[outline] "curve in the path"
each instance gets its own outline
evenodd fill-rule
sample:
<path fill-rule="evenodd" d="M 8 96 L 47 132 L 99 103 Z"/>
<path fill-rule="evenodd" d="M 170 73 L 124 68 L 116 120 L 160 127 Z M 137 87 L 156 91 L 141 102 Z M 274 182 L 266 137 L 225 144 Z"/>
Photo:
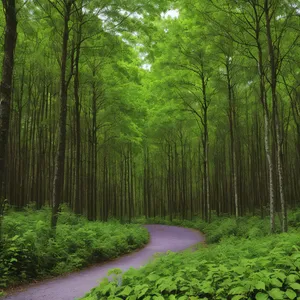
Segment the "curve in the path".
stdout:
<path fill-rule="evenodd" d="M 99 266 L 95 266 L 79 272 L 73 273 L 69 275 L 41 282 L 30 286 L 24 290 L 11 294 L 4 298 L 6 300 L 72 300 L 83 296 L 94 287 L 106 276 L 109 269 L 115 268 L 119 268 L 125 271 L 131 267 L 138 268 L 146 263 L 156 252 L 165 252 L 169 250 L 176 252 L 186 249 L 200 242 L 204 242 L 204 238 L 199 232 L 195 230 L 180 227 L 159 225 L 146 225 L 151 237 L 149 244 L 141 250 L 124 256 L 116 260 L 105 263 Z"/>

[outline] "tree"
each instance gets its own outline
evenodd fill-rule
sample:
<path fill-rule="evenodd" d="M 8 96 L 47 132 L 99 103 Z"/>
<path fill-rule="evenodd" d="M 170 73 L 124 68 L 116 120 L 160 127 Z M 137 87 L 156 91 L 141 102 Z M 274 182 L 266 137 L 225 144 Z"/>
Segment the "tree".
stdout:
<path fill-rule="evenodd" d="M 9 130 L 6 145 L 4 181 L 2 193 L 12 205 L 20 208 L 34 201 L 38 210 L 45 205 L 53 205 L 52 227 L 56 226 L 60 203 L 66 203 L 78 214 L 84 214 L 91 220 L 99 219 L 106 222 L 112 216 L 126 222 L 137 216 L 192 219 L 198 215 L 208 222 L 212 214 L 240 216 L 247 214 L 270 215 L 270 230 L 274 233 L 277 214 L 282 222 L 282 230 L 286 231 L 286 210 L 298 206 L 300 172 L 297 167 L 300 160 L 299 115 L 299 42 L 297 3 L 259 0 L 158 1 L 139 0 L 129 1 L 40 0 L 24 2 L 20 13 L 9 121 L 14 125 Z"/>
<path fill-rule="evenodd" d="M 63 33 L 60 66 L 60 110 L 59 123 L 58 146 L 57 155 L 56 153 L 55 169 L 53 187 L 52 210 L 52 217 L 51 224 L 52 228 L 55 228 L 57 224 L 59 206 L 62 201 L 62 193 L 64 181 L 65 156 L 66 144 L 66 132 L 67 110 L 68 84 L 69 85 L 71 78 L 67 76 L 66 72 L 67 72 L 68 47 L 69 37 L 69 23 L 72 10 L 75 0 L 68 0 L 58 4 L 63 6 L 63 11 L 57 9 L 62 16 L 64 21 L 63 25 Z"/>
<path fill-rule="evenodd" d="M 2 79 L 0 85 L 0 201 L 3 197 L 3 182 L 5 171 L 6 148 L 8 137 L 10 114 L 10 106 L 12 94 L 12 86 L 14 66 L 14 53 L 16 44 L 17 36 L 17 13 L 15 0 L 3 0 L 2 2 L 5 18 L 4 50 L 4 54 L 2 66 Z"/>
<path fill-rule="evenodd" d="M 17 37 L 17 13 L 15 0 L 3 0 L 2 3 L 4 12 L 5 20 L 4 47 L 4 53 L 2 65 L 2 78 L 0 84 L 0 244 L 2 241 L 2 223 L 4 211 L 4 199 L 5 195 L 4 190 L 5 165 L 6 157 L 6 148 L 7 146 L 10 116 L 10 111 L 12 92 L 12 88 L 14 65 L 14 55 Z"/>

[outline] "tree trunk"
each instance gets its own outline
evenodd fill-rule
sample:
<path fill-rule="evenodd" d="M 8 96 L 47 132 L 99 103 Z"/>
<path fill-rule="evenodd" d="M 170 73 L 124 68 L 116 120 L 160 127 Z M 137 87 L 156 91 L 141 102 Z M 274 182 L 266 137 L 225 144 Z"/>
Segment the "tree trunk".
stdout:
<path fill-rule="evenodd" d="M 81 131 L 80 112 L 80 108 L 79 85 L 79 64 L 81 45 L 81 23 L 79 26 L 79 30 L 77 34 L 77 40 L 75 60 L 74 77 L 74 89 L 75 107 L 76 129 L 76 156 L 75 179 L 75 213 L 78 214 L 80 213 L 80 203 L 81 199 L 80 194 L 80 182 L 81 160 Z"/>
<path fill-rule="evenodd" d="M 208 123 L 208 103 L 206 91 L 206 87 L 207 83 L 205 79 L 204 74 L 202 74 L 202 78 L 201 79 L 202 83 L 202 87 L 203 105 L 202 103 L 203 111 L 203 127 L 204 131 L 203 136 L 203 156 L 204 162 L 203 160 L 204 180 L 204 194 L 206 205 L 206 212 L 205 214 L 207 223 L 208 222 L 210 222 L 211 218 L 210 192 L 209 187 L 210 184 L 209 179 L 209 162 L 208 158 L 209 144 Z M 203 67 L 202 65 L 202 69 L 203 71 Z"/>
<path fill-rule="evenodd" d="M 52 210 L 51 227 L 55 229 L 57 224 L 58 218 L 58 214 L 59 206 L 61 202 L 64 177 L 65 152 L 66 146 L 66 130 L 67 108 L 67 103 L 68 83 L 66 80 L 67 58 L 68 54 L 69 28 L 69 22 L 70 16 L 73 0 L 69 0 L 66 4 L 64 18 L 64 27 L 63 36 L 62 51 L 61 60 L 60 95 L 60 112 L 59 121 L 58 148 L 56 156 L 55 166 L 55 170 L 53 186 L 52 206 Z"/>
<path fill-rule="evenodd" d="M 16 44 L 17 34 L 17 24 L 16 13 L 15 0 L 2 0 L 3 7 L 4 9 L 5 19 L 4 50 L 4 54 L 2 68 L 2 79 L 0 85 L 0 248 L 2 243 L 2 226 L 4 210 L 4 183 L 3 183 L 5 171 L 5 165 L 6 147 L 8 139 L 8 135 L 10 115 L 10 106 L 12 94 L 13 69 L 14 67 L 14 52 Z"/>
<path fill-rule="evenodd" d="M 6 147 L 8 139 L 9 124 L 10 118 L 10 106 L 12 94 L 13 68 L 14 70 L 14 53 L 16 44 L 17 36 L 17 22 L 16 13 L 15 0 L 2 0 L 5 17 L 4 49 L 4 54 L 2 68 L 2 79 L 0 85 L 0 202 L 4 196 L 3 182 L 4 178 L 5 159 Z"/>
<path fill-rule="evenodd" d="M 264 123 L 264 144 L 267 161 L 268 170 L 269 186 L 269 195 L 270 217 L 270 232 L 274 234 L 275 228 L 275 219 L 274 208 L 275 204 L 274 197 L 273 171 L 274 170 L 272 158 L 271 159 L 270 143 L 269 139 L 270 135 L 270 129 L 269 110 L 267 100 L 265 84 L 265 77 L 263 61 L 263 53 L 261 44 L 260 39 L 261 26 L 260 21 L 261 20 L 258 14 L 256 9 L 254 9 L 256 26 L 255 27 L 255 33 L 256 41 L 258 52 L 258 67 L 260 79 L 260 101 L 262 105 L 263 109 Z"/>
<path fill-rule="evenodd" d="M 229 111 L 228 116 L 229 114 L 230 134 L 230 142 L 231 148 L 230 154 L 231 156 L 232 188 L 234 198 L 235 214 L 236 217 L 239 217 L 239 201 L 238 197 L 237 180 L 237 171 L 236 154 L 235 131 L 236 128 L 235 123 L 236 123 L 235 108 L 233 90 L 231 79 L 230 62 L 229 57 L 227 57 L 226 62 L 226 73 L 227 81 L 228 93 L 229 107 Z"/>
<path fill-rule="evenodd" d="M 272 100 L 273 110 L 273 125 L 274 131 L 275 153 L 276 159 L 277 173 L 279 185 L 279 190 L 280 200 L 282 215 L 282 231 L 287 233 L 287 215 L 285 199 L 284 195 L 282 162 L 282 158 L 280 140 L 280 131 L 278 110 L 277 89 L 277 65 L 278 65 L 273 42 L 271 30 L 271 19 L 270 10 L 271 6 L 270 5 L 269 0 L 265 0 L 264 7 L 265 16 L 266 22 L 266 30 L 268 46 L 269 59 L 270 67 Z"/>

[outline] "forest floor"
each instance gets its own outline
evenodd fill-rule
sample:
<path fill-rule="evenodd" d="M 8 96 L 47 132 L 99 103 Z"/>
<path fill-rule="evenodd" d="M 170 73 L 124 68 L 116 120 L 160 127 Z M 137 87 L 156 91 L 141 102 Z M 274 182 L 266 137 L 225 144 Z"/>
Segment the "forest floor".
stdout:
<path fill-rule="evenodd" d="M 117 268 L 125 271 L 132 267 L 138 268 L 146 263 L 152 258 L 155 253 L 164 252 L 170 250 L 176 252 L 186 249 L 200 242 L 204 242 L 204 236 L 200 232 L 196 230 L 173 226 L 157 225 L 145 225 L 150 234 L 150 241 L 142 250 L 124 256 L 118 259 L 71 274 L 42 282 L 30 286 L 24 290 L 8 294 L 5 300 L 54 300 L 71 300 L 82 296 L 98 284 L 100 280 L 107 276 L 108 270 Z"/>

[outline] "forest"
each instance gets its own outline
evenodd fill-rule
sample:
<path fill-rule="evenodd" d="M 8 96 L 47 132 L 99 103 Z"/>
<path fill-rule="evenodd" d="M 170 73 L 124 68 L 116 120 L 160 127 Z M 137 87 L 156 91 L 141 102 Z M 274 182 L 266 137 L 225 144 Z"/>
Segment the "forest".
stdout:
<path fill-rule="evenodd" d="M 300 4 L 297 0 L 7 0 L 2 0 L 0 18 L 1 35 L 0 108 L 0 295 L 9 300 L 72 299 L 98 300 L 139 299 L 151 300 L 240 299 L 300 299 Z M 82 278 L 90 276 L 94 265 L 99 265 L 100 274 L 92 283 L 71 277 L 74 271 L 87 272 Z M 43 294 L 43 280 L 49 278 L 58 286 L 49 295 Z M 73 281 L 78 280 L 78 291 L 59 293 Z M 38 280 L 42 284 L 35 289 L 30 283 Z M 167 255 L 157 255 L 147 263 L 156 251 Z M 57 276 L 69 273 L 64 281 Z M 103 274 L 106 264 L 110 272 Z"/>

